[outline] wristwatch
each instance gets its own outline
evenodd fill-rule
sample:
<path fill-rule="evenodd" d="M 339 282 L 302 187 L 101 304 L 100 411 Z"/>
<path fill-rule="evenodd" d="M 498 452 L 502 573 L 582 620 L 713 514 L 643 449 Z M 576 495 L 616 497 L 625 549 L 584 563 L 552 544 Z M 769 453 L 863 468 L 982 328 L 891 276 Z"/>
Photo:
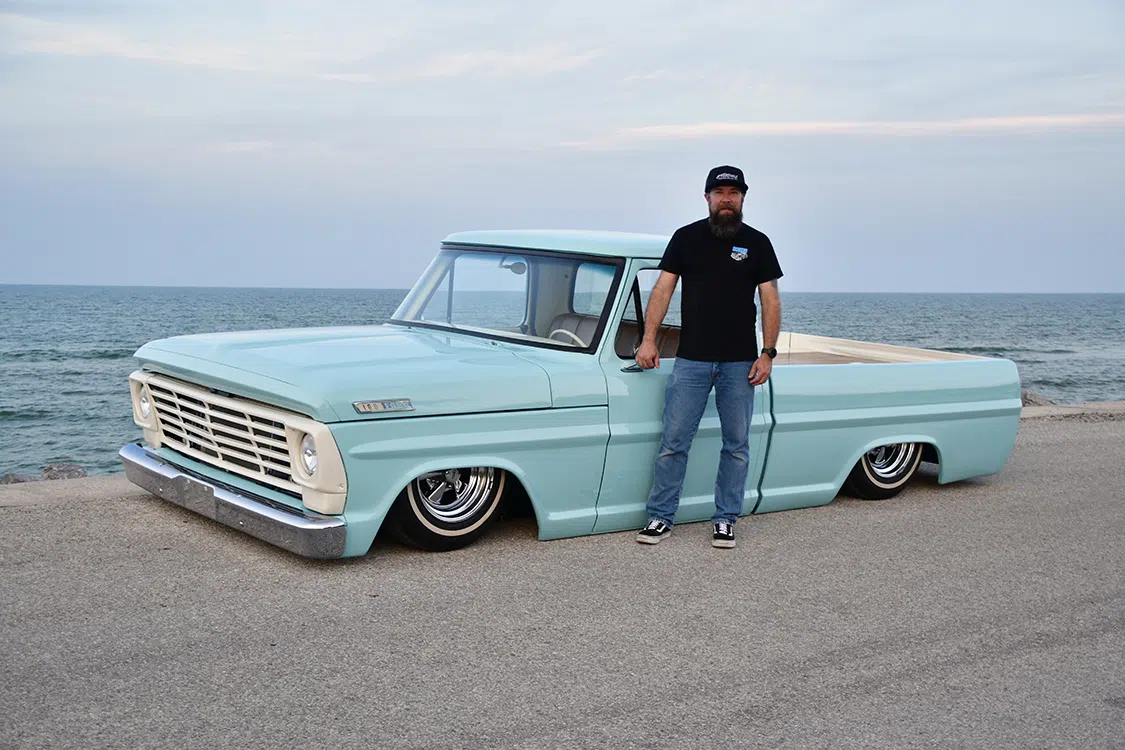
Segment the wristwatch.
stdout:
<path fill-rule="evenodd" d="M 771 359 L 776 358 L 777 354 L 776 348 L 771 347 L 769 348 L 762 348 L 761 353 L 770 357 Z"/>

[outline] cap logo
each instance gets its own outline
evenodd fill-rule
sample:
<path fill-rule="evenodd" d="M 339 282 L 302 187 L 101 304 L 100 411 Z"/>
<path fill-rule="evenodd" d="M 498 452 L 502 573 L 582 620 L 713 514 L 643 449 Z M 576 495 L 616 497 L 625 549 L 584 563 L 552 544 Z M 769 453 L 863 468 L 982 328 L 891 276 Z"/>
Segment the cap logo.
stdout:
<path fill-rule="evenodd" d="M 721 173 L 714 178 L 717 180 L 739 180 L 740 176 L 736 174 L 728 173 Z"/>

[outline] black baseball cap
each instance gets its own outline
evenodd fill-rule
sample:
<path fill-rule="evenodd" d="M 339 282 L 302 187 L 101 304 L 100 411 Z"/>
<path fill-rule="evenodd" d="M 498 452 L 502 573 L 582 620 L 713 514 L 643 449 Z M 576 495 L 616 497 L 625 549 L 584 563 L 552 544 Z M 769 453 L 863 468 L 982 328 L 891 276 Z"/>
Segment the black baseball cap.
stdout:
<path fill-rule="evenodd" d="M 744 195 L 748 190 L 748 186 L 745 181 L 742 170 L 729 165 L 724 165 L 713 168 L 708 175 L 705 186 L 705 193 L 708 193 L 716 187 L 725 185 L 736 186 Z"/>

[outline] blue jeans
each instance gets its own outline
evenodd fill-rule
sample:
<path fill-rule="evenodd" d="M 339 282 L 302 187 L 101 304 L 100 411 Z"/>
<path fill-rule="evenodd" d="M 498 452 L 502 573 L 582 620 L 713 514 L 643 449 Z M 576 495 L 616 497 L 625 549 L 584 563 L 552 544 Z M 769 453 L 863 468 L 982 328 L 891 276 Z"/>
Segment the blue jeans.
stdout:
<path fill-rule="evenodd" d="M 672 525 L 678 508 L 690 449 L 705 409 L 710 392 L 714 387 L 722 435 L 722 445 L 715 487 L 715 513 L 711 521 L 734 523 L 742 510 L 749 465 L 749 431 L 754 405 L 754 387 L 749 382 L 749 373 L 752 362 L 703 362 L 677 358 L 666 387 L 662 439 L 655 465 L 653 485 L 646 508 L 648 515 Z"/>

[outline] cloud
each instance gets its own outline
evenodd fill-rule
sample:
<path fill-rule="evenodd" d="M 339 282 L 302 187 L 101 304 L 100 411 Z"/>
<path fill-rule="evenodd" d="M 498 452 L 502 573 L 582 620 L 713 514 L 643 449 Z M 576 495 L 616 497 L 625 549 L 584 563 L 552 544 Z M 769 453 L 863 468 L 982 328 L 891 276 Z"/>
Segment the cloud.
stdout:
<path fill-rule="evenodd" d="M 557 48 L 515 52 L 504 52 L 493 50 L 485 50 L 461 54 L 441 56 L 422 61 L 406 70 L 375 72 L 336 72 L 321 74 L 321 79 L 360 84 L 388 84 L 414 80 L 465 77 L 515 77 L 544 75 L 574 70 L 585 66 L 601 55 L 595 51 L 576 53 Z"/>
<path fill-rule="evenodd" d="M 844 135 L 875 136 L 913 136 L 996 135 L 1037 132 L 1052 132 L 1125 127 L 1125 113 L 1088 114 L 1037 115 L 929 120 L 861 120 L 714 122 L 641 126 L 621 129 L 606 137 L 582 141 L 567 141 L 559 145 L 572 148 L 611 149 L 646 142 L 687 140 L 723 137 Z"/>
<path fill-rule="evenodd" d="M 322 80 L 361 84 L 393 84 L 419 80 L 467 77 L 521 77 L 545 75 L 579 69 L 601 56 L 594 50 L 575 52 L 556 44 L 512 51 L 487 49 L 419 57 L 406 66 L 399 61 L 375 61 L 374 70 L 322 72 L 348 61 L 346 52 L 315 46 L 296 46 L 290 35 L 254 50 L 210 43 L 187 43 L 180 41 L 161 43 L 140 40 L 113 30 L 0 12 L 0 20 L 9 35 L 9 52 L 18 54 L 53 55 L 71 57 L 104 57 L 236 72 L 287 74 Z"/>
<path fill-rule="evenodd" d="M 0 13 L 0 21 L 7 29 L 9 36 L 9 52 L 19 54 L 33 54 L 78 57 L 109 57 L 235 71 L 256 71 L 268 69 L 261 62 L 252 60 L 245 50 L 208 44 L 179 45 L 159 44 L 132 39 L 121 33 L 90 27 L 11 14 Z"/>
<path fill-rule="evenodd" d="M 664 84 L 673 83 L 681 83 L 689 81 L 697 81 L 704 78 L 704 74 L 699 72 L 673 72 L 666 69 L 659 69 L 644 73 L 635 73 L 624 76 L 621 81 L 625 85 L 652 83 Z"/>
<path fill-rule="evenodd" d="M 276 148 L 276 144 L 270 141 L 258 140 L 241 140 L 239 141 L 230 141 L 214 144 L 210 150 L 222 153 L 257 153 L 267 151 Z"/>
<path fill-rule="evenodd" d="M 96 3 L 80 0 L 7 0 L 0 0 L 0 14 L 16 14 L 39 17 L 87 17 L 112 15 L 128 12 L 127 3 L 108 0 L 100 0 Z"/>

